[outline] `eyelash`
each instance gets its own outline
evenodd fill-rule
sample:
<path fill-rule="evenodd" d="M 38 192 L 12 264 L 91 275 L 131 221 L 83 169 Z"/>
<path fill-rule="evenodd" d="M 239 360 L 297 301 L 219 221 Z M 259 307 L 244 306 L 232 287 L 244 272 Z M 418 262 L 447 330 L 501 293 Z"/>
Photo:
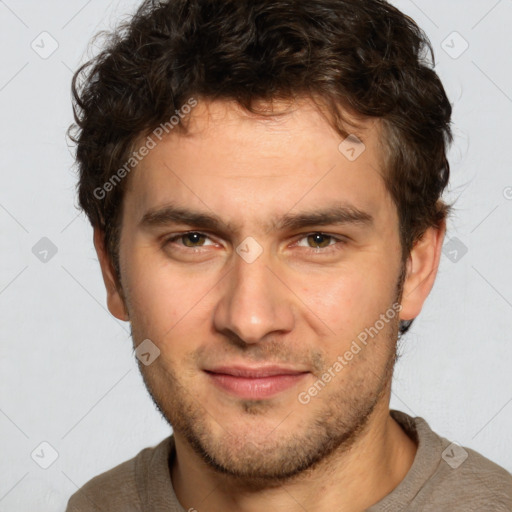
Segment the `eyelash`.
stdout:
<path fill-rule="evenodd" d="M 316 231 L 303 234 L 297 240 L 297 242 L 312 235 L 321 235 L 331 239 L 338 243 L 331 244 L 324 248 L 321 247 L 317 248 L 305 248 L 307 253 L 320 254 L 320 253 L 327 254 L 331 253 L 335 251 L 341 250 L 342 246 L 346 243 L 346 239 L 344 238 L 328 234 L 323 232 Z M 188 231 L 173 235 L 165 239 L 163 243 L 164 247 L 190 234 L 198 234 L 210 238 L 208 234 L 200 231 Z M 182 246 L 179 247 L 184 250 L 190 249 L 192 253 L 196 249 L 200 250 L 205 246 L 192 247 Z"/>

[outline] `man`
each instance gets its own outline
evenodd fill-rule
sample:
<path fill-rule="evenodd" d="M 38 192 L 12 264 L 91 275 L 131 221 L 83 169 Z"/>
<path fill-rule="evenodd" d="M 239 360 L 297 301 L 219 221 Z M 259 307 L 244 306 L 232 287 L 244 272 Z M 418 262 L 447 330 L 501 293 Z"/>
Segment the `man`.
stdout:
<path fill-rule="evenodd" d="M 427 511 L 512 510 L 512 475 L 484 457 L 436 435 L 423 419 L 388 410 L 397 343 L 419 312 L 435 281 L 449 208 L 440 198 L 450 175 L 445 151 L 451 140 L 451 106 L 436 74 L 424 59 L 430 43 L 415 23 L 383 0 L 171 0 L 165 3 L 146 1 L 97 58 L 77 72 L 73 81 L 80 204 L 90 218 L 111 314 L 130 323 L 140 369 L 155 404 L 173 428 L 173 436 L 89 482 L 70 499 L 67 511 L 341 511 Z M 78 78 L 87 69 L 86 81 L 79 85 Z"/>

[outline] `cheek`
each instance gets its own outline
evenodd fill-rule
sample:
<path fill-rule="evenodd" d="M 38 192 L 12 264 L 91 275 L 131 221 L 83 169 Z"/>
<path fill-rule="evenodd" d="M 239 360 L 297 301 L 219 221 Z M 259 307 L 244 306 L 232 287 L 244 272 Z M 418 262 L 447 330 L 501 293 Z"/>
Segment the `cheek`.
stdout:
<path fill-rule="evenodd" d="M 309 324 L 310 328 L 318 332 L 319 320 L 330 328 L 330 334 L 337 340 L 350 340 L 367 327 L 372 325 L 391 306 L 395 296 L 396 281 L 393 261 L 383 251 L 379 251 L 362 251 L 339 267 L 318 271 L 299 271 L 291 268 L 283 269 L 285 281 L 290 283 L 291 293 L 282 296 L 290 305 L 298 308 L 299 325 Z M 124 283 L 128 292 L 132 319 L 136 319 L 137 329 L 141 336 L 161 340 L 176 336 L 191 327 L 209 328 L 208 323 L 217 302 L 223 297 L 216 294 L 215 287 L 221 274 L 212 269 L 194 270 L 171 263 L 162 256 L 161 250 L 126 241 L 123 263 Z"/>
<path fill-rule="evenodd" d="M 367 327 L 371 326 L 379 319 L 381 314 L 385 314 L 391 307 L 395 299 L 396 284 L 395 273 L 388 264 L 385 269 L 375 262 L 371 265 L 351 266 L 338 270 L 328 275 L 303 277 L 304 282 L 300 288 L 301 298 L 307 307 L 315 314 L 331 329 L 331 333 L 338 341 L 342 339 L 349 340 Z"/>
<path fill-rule="evenodd" d="M 204 280 L 192 279 L 194 283 L 176 269 L 171 269 L 162 258 L 157 257 L 148 250 L 133 251 L 125 258 L 126 269 L 124 282 L 129 293 L 129 304 L 137 321 L 139 330 L 144 329 L 149 337 L 162 338 L 183 318 L 189 313 L 202 295 L 200 287 L 205 285 Z"/>

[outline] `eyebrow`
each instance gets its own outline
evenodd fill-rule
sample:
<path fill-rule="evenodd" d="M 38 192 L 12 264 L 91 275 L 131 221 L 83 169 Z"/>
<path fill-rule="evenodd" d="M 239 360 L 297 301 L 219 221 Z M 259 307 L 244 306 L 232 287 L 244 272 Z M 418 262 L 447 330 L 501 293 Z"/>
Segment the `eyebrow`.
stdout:
<path fill-rule="evenodd" d="M 314 226 L 343 225 L 351 224 L 356 225 L 370 226 L 374 223 L 372 215 L 351 205 L 334 205 L 326 208 L 290 214 L 288 213 L 276 220 L 271 221 L 266 227 L 266 232 L 290 230 L 295 230 Z M 144 214 L 139 223 L 141 228 L 163 227 L 174 224 L 182 224 L 218 232 L 224 235 L 239 233 L 239 228 L 232 223 L 224 221 L 215 214 L 205 213 L 174 205 L 168 204 L 162 207 L 151 209 Z"/>

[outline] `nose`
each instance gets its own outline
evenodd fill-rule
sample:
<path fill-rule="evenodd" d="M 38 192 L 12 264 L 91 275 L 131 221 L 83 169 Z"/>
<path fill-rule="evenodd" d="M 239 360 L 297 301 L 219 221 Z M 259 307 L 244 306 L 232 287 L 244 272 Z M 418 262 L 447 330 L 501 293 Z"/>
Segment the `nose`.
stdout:
<path fill-rule="evenodd" d="M 267 336 L 292 331 L 294 324 L 293 292 L 286 285 L 277 265 L 270 266 L 271 262 L 264 252 L 255 261 L 249 262 L 235 253 L 233 267 L 223 281 L 224 285 L 221 297 L 214 311 L 214 325 L 216 329 L 232 338 L 234 334 L 246 344 L 253 344 L 263 341 Z"/>

